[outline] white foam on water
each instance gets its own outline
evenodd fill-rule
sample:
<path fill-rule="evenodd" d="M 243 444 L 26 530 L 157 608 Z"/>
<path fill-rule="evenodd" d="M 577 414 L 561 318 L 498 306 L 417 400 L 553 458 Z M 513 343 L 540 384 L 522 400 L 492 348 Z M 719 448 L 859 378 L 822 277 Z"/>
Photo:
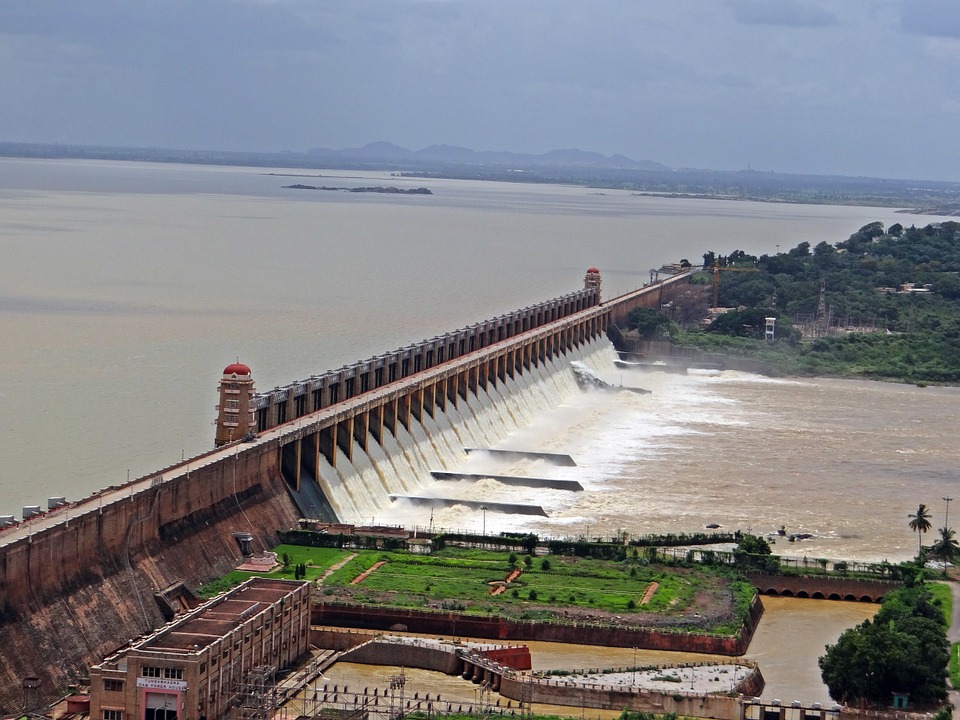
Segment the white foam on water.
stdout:
<path fill-rule="evenodd" d="M 340 518 L 364 522 L 374 515 L 382 521 L 415 526 L 479 531 L 485 523 L 488 532 L 536 532 L 543 536 L 613 536 L 620 529 L 636 534 L 702 530 L 707 524 L 773 535 L 779 552 L 794 556 L 898 560 L 916 551 L 904 520 L 917 504 L 948 493 L 947 463 L 931 460 L 930 444 L 941 447 L 945 423 L 908 423 L 902 399 L 922 392 L 883 384 L 770 379 L 739 372 L 710 375 L 616 368 L 613 348 L 605 340 L 488 388 L 420 423 L 385 434 L 382 451 L 372 447 L 369 462 L 339 463 L 328 496 Z M 488 478 L 477 481 L 437 481 L 430 470 L 571 480 L 581 483 L 583 492 L 509 485 Z M 464 452 L 463 447 L 570 454 L 577 466 L 559 466 L 537 459 Z M 445 507 L 389 501 L 389 494 L 468 500 L 475 505 Z M 549 517 L 478 510 L 475 504 L 510 503 L 542 507 Z M 570 365 L 575 361 L 614 388 L 581 391 Z M 881 407 L 901 408 L 895 412 L 856 411 L 865 393 Z M 810 533 L 813 537 L 791 543 L 775 534 L 782 524 L 789 533 Z M 650 395 L 616 389 L 621 385 L 649 389 Z M 328 481 L 332 468 L 321 468 L 322 484 Z"/>

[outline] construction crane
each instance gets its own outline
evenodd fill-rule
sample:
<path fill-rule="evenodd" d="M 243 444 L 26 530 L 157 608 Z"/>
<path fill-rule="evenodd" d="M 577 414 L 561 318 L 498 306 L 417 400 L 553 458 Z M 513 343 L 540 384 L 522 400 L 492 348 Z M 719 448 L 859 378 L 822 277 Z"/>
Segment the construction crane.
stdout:
<path fill-rule="evenodd" d="M 725 271 L 750 272 L 759 272 L 758 267 L 746 267 L 724 266 L 719 266 L 719 256 L 715 256 L 713 264 L 711 269 L 713 274 L 713 301 L 712 306 L 715 310 L 718 304 L 719 282 L 720 272 Z"/>

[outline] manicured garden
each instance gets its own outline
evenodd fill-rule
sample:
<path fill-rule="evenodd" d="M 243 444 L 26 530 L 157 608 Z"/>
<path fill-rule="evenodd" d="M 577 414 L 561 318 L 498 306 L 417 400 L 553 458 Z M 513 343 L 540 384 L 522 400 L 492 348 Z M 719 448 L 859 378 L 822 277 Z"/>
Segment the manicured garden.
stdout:
<path fill-rule="evenodd" d="M 357 550 L 281 545 L 275 549 L 283 564 L 268 576 L 318 581 L 320 599 L 413 608 L 428 608 L 484 615 L 497 614 L 520 619 L 561 619 L 618 623 L 625 626 L 671 626 L 725 633 L 736 632 L 747 612 L 755 590 L 746 582 L 736 579 L 729 569 L 704 567 L 671 567 L 652 563 L 636 551 L 620 561 L 556 555 L 541 557 L 500 551 L 447 547 L 428 555 L 401 551 Z M 244 580 L 254 573 L 235 572 L 200 589 L 203 596 L 210 596 Z"/>

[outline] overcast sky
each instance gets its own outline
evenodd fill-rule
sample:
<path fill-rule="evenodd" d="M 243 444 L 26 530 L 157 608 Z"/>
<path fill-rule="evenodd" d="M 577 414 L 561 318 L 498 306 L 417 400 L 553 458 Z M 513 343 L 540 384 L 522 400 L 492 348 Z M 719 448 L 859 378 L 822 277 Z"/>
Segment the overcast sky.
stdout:
<path fill-rule="evenodd" d="M 0 0 L 0 140 L 262 151 L 357 147 L 381 139 L 415 150 L 433 144 L 534 153 L 572 147 L 683 167 L 960 180 L 960 3 L 956 0 L 83 0 Z"/>

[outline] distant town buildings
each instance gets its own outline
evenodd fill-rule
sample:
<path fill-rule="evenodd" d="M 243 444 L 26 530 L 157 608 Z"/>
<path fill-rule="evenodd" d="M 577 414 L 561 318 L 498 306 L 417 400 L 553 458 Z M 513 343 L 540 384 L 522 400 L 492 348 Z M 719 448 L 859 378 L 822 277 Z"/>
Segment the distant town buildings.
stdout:
<path fill-rule="evenodd" d="M 933 292 L 933 286 L 928 284 L 924 285 L 918 285 L 914 283 L 904 283 L 897 287 L 879 287 L 874 290 L 880 294 L 928 294 Z"/>

